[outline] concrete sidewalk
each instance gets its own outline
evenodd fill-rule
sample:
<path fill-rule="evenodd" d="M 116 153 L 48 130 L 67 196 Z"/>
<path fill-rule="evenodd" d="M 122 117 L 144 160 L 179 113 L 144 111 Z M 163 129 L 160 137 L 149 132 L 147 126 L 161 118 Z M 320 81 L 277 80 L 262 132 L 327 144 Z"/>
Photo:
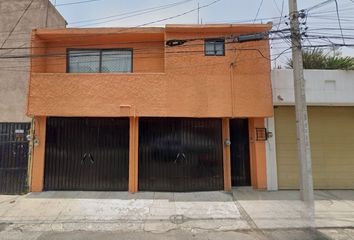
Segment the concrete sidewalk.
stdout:
<path fill-rule="evenodd" d="M 304 220 L 304 208 L 297 191 L 288 191 L 268 192 L 254 191 L 248 188 L 233 190 L 233 194 L 221 192 L 173 193 L 164 193 L 142 192 L 135 194 L 130 194 L 126 192 L 54 192 L 32 193 L 21 196 L 0 196 L 0 239 L 6 239 L 17 234 L 26 233 L 28 237 L 36 233 L 58 233 L 63 234 L 77 231 L 96 232 L 142 233 L 148 234 L 169 233 L 176 231 L 182 231 L 186 233 L 209 232 L 239 232 L 252 232 L 257 239 L 263 239 L 267 232 L 291 229 L 306 229 L 308 224 Z M 324 230 L 334 228 L 349 228 L 343 233 L 347 240 L 354 234 L 351 230 L 354 226 L 354 191 L 316 191 L 316 228 Z M 34 237 L 29 239 L 38 239 Z"/>
<path fill-rule="evenodd" d="M 282 191 L 270 192 L 254 191 L 246 189 L 243 189 L 234 191 L 234 196 L 237 201 L 247 213 L 259 228 L 263 229 L 276 228 L 296 228 L 307 227 L 304 218 L 304 207 L 298 191 Z M 354 191 L 350 190 L 333 190 L 329 191 L 315 191 L 315 226 L 318 228 L 343 227 L 354 227 Z"/>

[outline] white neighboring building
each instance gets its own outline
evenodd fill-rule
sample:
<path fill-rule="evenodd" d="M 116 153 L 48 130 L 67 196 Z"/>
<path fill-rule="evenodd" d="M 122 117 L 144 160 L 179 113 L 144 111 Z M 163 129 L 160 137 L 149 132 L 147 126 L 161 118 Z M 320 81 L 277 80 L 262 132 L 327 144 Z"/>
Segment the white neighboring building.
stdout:
<path fill-rule="evenodd" d="M 306 91 L 309 119 L 314 185 L 315 189 L 354 189 L 354 71 L 334 70 L 305 70 L 304 74 L 306 83 Z M 296 139 L 296 129 L 294 103 L 294 94 L 293 75 L 292 70 L 281 70 L 272 70 L 274 117 L 267 120 L 266 125 L 269 131 L 273 133 L 273 137 L 268 139 L 267 150 L 267 162 L 268 190 L 289 189 L 298 189 L 298 165 Z"/>

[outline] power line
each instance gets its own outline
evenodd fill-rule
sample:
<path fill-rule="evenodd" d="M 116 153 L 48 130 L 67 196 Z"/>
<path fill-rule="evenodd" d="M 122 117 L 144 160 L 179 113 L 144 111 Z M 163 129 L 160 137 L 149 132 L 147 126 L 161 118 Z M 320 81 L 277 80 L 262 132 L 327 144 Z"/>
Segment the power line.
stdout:
<path fill-rule="evenodd" d="M 242 60 L 238 60 L 237 63 L 241 63 L 258 59 L 264 59 L 272 61 L 279 58 L 280 57 L 291 50 L 291 48 L 287 48 L 279 54 L 274 54 L 270 56 L 275 56 L 272 58 L 264 57 L 264 55 L 263 54 L 256 57 L 242 58 Z M 219 63 L 203 64 L 197 64 L 192 66 L 188 65 L 189 66 L 172 67 L 168 67 L 169 70 L 184 69 L 192 68 L 195 69 L 199 67 L 213 66 L 218 65 L 228 65 L 227 63 L 223 62 L 217 62 Z M 22 68 L 36 67 L 41 65 L 26 65 L 28 66 L 24 66 L 20 67 L 18 66 L 0 67 L 1 72 L 2 71 L 19 71 L 28 72 L 28 70 L 22 70 Z M 252 50 L 253 51 L 257 49 L 239 49 L 231 48 L 228 50 L 233 51 L 248 51 Z M 66 61 L 65 63 L 52 63 L 46 64 L 49 66 L 61 66 L 66 65 Z M 89 63 L 94 61 L 85 61 L 85 63 Z M 199 52 L 198 52 L 196 53 L 192 53 L 195 54 L 199 54 Z M 150 68 L 146 68 L 147 71 Z M 10 69 L 15 69 L 13 70 L 8 70 Z M 200 51 L 200 52 L 204 52 L 205 51 Z M 20 68 L 21 69 L 16 69 L 16 68 Z M 141 57 L 139 58 L 143 58 L 145 57 Z M 139 70 L 143 70 L 145 69 L 141 69 Z M 179 56 L 182 57 L 184 56 Z"/>
<path fill-rule="evenodd" d="M 344 40 L 342 27 L 340 18 L 339 13 L 338 4 L 337 0 L 333 0 L 335 1 L 336 10 L 338 21 L 339 26 L 340 28 L 341 34 L 343 38 L 343 44 L 345 44 L 345 40 Z"/>
<path fill-rule="evenodd" d="M 79 4 L 88 3 L 101 1 L 103 0 L 87 0 L 83 1 L 74 2 L 59 4 L 55 4 L 55 7 L 60 7 L 64 6 L 75 5 Z"/>
<path fill-rule="evenodd" d="M 205 22 L 208 23 L 231 23 L 229 24 L 234 23 L 246 23 L 248 22 L 253 23 L 251 22 L 255 19 L 253 18 L 251 19 L 229 19 L 219 20 L 215 20 L 211 22 Z M 279 16 L 274 16 L 276 17 L 259 18 L 256 19 L 256 21 L 263 21 L 274 20 L 279 19 Z"/>
<path fill-rule="evenodd" d="M 283 16 L 284 6 L 284 0 L 282 2 L 281 10 L 279 9 L 277 5 L 275 0 L 273 0 L 277 7 L 277 9 L 278 9 L 280 14 L 279 23 L 277 27 L 277 30 L 279 30 L 282 20 Z"/>
<path fill-rule="evenodd" d="M 332 2 L 334 0 L 327 0 L 323 2 L 322 2 L 311 7 L 306 9 L 307 11 L 308 12 L 309 12 L 315 9 L 320 8 Z"/>
<path fill-rule="evenodd" d="M 160 6 L 161 7 L 154 7 L 157 9 L 152 8 L 143 10 L 131 12 L 132 13 L 136 12 L 136 14 L 134 14 L 116 19 L 111 19 L 109 20 L 96 23 L 87 24 L 79 26 L 80 27 L 95 25 L 120 20 L 131 17 L 137 16 L 148 13 L 173 7 L 192 1 L 193 0 L 187 0 L 179 2 L 178 2 Z M 183 13 L 179 14 L 173 16 L 158 20 L 136 26 L 134 27 L 139 27 L 157 23 L 175 18 L 188 14 L 195 11 L 198 11 L 203 8 L 208 7 L 222 0 L 216 0 L 210 3 Z M 115 16 L 111 16 L 107 17 L 101 19 L 106 19 L 114 17 Z M 130 13 L 124 13 L 121 15 L 126 15 Z M 87 20 L 90 21 L 95 21 L 93 20 Z M 95 0 L 98 1 L 100 0 Z M 82 1 L 85 2 L 87 1 Z"/>
<path fill-rule="evenodd" d="M 230 19 L 226 20 L 219 20 L 211 22 L 205 22 L 208 23 L 231 23 L 229 24 L 244 23 L 251 22 L 255 19 Z M 279 16 L 274 16 L 276 17 L 261 18 L 257 18 L 256 21 L 269 21 L 277 19 L 279 19 Z M 28 34 L 28 32 L 17 31 L 12 34 Z M 127 30 L 134 28 L 137 28 L 135 27 L 126 27 Z M 9 31 L 0 31 L 0 33 L 6 33 Z M 280 21 L 283 22 L 284 20 Z M 277 22 L 276 25 L 278 24 Z M 197 7 L 196 9 L 198 9 Z"/>
<path fill-rule="evenodd" d="M 211 23 L 217 24 L 218 23 L 229 24 L 234 24 L 252 22 L 253 20 L 254 19 L 250 19 L 236 20 L 237 19 L 231 20 L 222 20 L 210 22 L 206 22 L 208 23 L 206 24 Z M 23 35 L 30 34 L 30 32 L 26 31 L 17 31 L 12 33 L 12 37 L 14 35 Z M 255 19 L 258 21 L 262 21 L 279 19 L 279 16 L 276 17 L 262 18 Z M 134 28 L 138 28 L 136 27 L 125 27 L 127 31 Z M 26 39 L 28 38 L 22 38 L 16 37 L 17 40 Z M 10 31 L 8 31 L 0 31 L 0 33 L 6 33 Z M 278 22 L 277 22 L 273 24 L 278 26 Z M 61 27 L 59 26 L 53 26 L 56 27 Z M 71 37 L 73 36 L 69 37 L 67 38 L 73 38 Z M 284 20 L 280 22 L 282 23 Z M 93 29 L 95 28 L 91 28 L 89 29 Z M 66 28 L 69 29 L 71 28 Z M 114 34 L 116 33 L 111 33 Z"/>
<path fill-rule="evenodd" d="M 169 17 L 158 20 L 143 24 L 136 26 L 139 27 L 140 27 L 152 24 L 161 22 L 172 19 L 188 14 L 193 12 L 198 11 L 203 8 L 205 8 L 215 4 L 223 0 L 215 0 L 209 3 L 210 4 L 203 5 L 197 8 L 195 8 L 191 10 Z"/>
<path fill-rule="evenodd" d="M 39 54 L 39 55 L 30 54 L 22 55 L 15 55 L 0 57 L 0 59 L 20 59 L 33 58 L 46 57 L 44 58 L 50 57 L 54 57 L 67 56 L 67 53 L 60 52 L 60 53 Z M 146 54 L 150 52 L 145 50 L 151 50 L 151 46 L 148 46 L 144 48 L 134 48 L 134 54 L 139 53 Z M 226 37 L 228 36 L 224 36 L 225 39 L 230 39 L 224 43 L 227 44 L 234 44 L 238 43 L 239 44 L 243 44 L 234 39 L 238 38 L 239 37 L 232 36 Z M 164 51 L 164 53 L 168 54 L 171 53 L 183 53 L 200 52 L 198 51 L 193 51 L 187 50 L 185 51 Z M 175 48 L 186 47 L 190 47 L 199 45 L 200 46 L 205 44 L 203 43 L 197 43 L 195 44 L 188 44 L 180 46 L 172 47 Z M 164 49 L 166 49 L 165 47 L 158 46 L 154 46 L 158 48 L 158 50 L 162 50 L 162 51 L 153 54 L 162 54 Z M 271 38 L 266 38 L 268 39 L 262 39 L 264 40 L 268 40 Z M 85 49 L 86 51 L 90 51 L 90 49 Z M 196 38 L 199 40 L 202 38 Z M 277 38 L 273 38 L 274 41 Z M 168 49 L 169 47 L 166 48 Z M 237 49 L 240 50 L 242 49 Z"/>
<path fill-rule="evenodd" d="M 271 39 L 273 40 L 286 40 L 290 39 L 286 36 L 282 36 L 284 37 L 276 38 Z M 342 39 L 348 39 L 348 37 L 344 35 L 344 32 L 343 34 Z M 279 23 L 278 27 L 279 27 L 282 21 L 280 20 L 279 19 Z M 65 38 L 68 36 L 60 36 L 62 37 L 58 37 L 61 38 Z M 284 32 L 278 32 L 280 33 L 276 33 L 279 34 L 284 34 Z M 159 21 L 163 21 L 166 19 L 159 19 L 161 20 L 157 20 Z M 152 24 L 150 23 L 145 23 L 147 24 L 143 24 L 143 25 Z M 332 35 L 330 36 L 327 37 L 337 37 Z M 328 35 L 328 33 L 324 33 L 324 35 Z M 342 28 L 342 31 L 346 29 Z M 313 39 L 317 37 L 319 36 L 317 36 L 313 38 L 311 39 Z M 325 39 L 323 38 L 319 38 L 323 40 Z M 81 45 L 82 47 L 82 44 L 78 45 L 80 46 Z M 24 49 L 22 48 L 17 48 L 20 49 Z M 0 49 L 0 50 L 4 50 L 5 49 Z M 280 17 L 275 17 L 278 18 Z M 173 15 L 172 17 L 174 17 Z M 139 26 L 141 26 L 140 24 Z M 125 31 L 124 29 L 123 31 Z M 116 34 L 115 32 L 114 34 Z M 70 38 L 72 38 L 71 36 Z M 97 45 L 96 43 L 95 45 Z M 340 31 L 340 28 L 339 29 Z"/>
<path fill-rule="evenodd" d="M 279 13 L 280 15 L 281 13 L 281 11 L 276 1 L 277 0 L 273 0 L 273 2 L 277 9 Z M 283 2 L 284 2 L 284 1 L 283 0 Z"/>
<path fill-rule="evenodd" d="M 282 0 L 282 3 L 281 10 L 280 10 L 278 5 L 276 1 L 277 0 L 273 0 L 273 2 L 277 9 L 280 15 L 279 19 L 279 23 L 277 25 L 277 29 L 278 31 L 282 22 L 283 15 L 284 9 L 284 4 L 285 0 Z M 277 63 L 276 60 L 278 59 L 274 59 L 273 62 L 274 60 L 274 64 L 276 67 Z M 287 43 L 286 40 L 285 42 Z M 280 33 L 279 34 L 280 36 Z"/>
<path fill-rule="evenodd" d="M 253 24 L 255 22 L 257 18 L 261 8 L 263 4 L 263 1 L 265 0 L 261 0 L 261 1 L 258 8 L 256 15 L 253 21 Z"/>
<path fill-rule="evenodd" d="M 174 7 L 193 1 L 194 0 L 183 0 L 185 1 L 181 1 L 155 7 L 147 8 L 139 10 L 132 11 L 114 15 L 109 16 L 100 18 L 90 19 L 73 22 L 69 23 L 69 25 L 74 25 L 80 23 L 89 23 L 90 24 L 86 24 L 77 26 L 78 27 L 90 26 L 120 20 L 126 19 L 132 17 L 139 16 L 157 11 L 163 10 Z M 102 20 L 106 20 L 104 19 L 108 19 L 110 20 L 103 21 L 96 23 L 90 23 L 88 22 L 93 22 Z M 121 17 L 119 18 L 116 17 Z"/>
<path fill-rule="evenodd" d="M 15 12 L 21 12 L 25 10 L 26 8 L 26 7 L 22 9 L 20 8 L 15 9 L 17 10 L 6 10 L 0 11 L 0 14 L 11 14 Z M 40 7 L 33 7 L 30 9 L 44 9 L 46 8 L 41 6 L 43 5 L 40 5 Z M 1 0 L 3 1 L 5 0 Z"/>
<path fill-rule="evenodd" d="M 336 47 L 354 47 L 354 44 L 319 44 L 317 45 L 313 45 L 311 46 L 307 45 L 303 45 L 304 48 L 326 48 L 335 46 Z"/>
<path fill-rule="evenodd" d="M 35 47 L 31 46 L 27 47 L 14 47 L 0 48 L 0 52 L 2 50 L 13 50 L 34 49 L 46 49 L 64 47 L 68 47 L 68 45 L 63 43 L 58 45 L 52 46 L 41 46 Z M 165 43 L 165 40 L 152 40 L 150 41 L 131 41 L 127 42 L 127 41 L 122 42 L 118 41 L 116 42 L 112 42 L 109 44 L 115 45 L 119 45 L 140 44 L 161 43 Z M 107 43 L 93 43 L 87 44 L 79 43 L 77 44 L 71 44 L 69 45 L 71 48 L 75 47 L 79 48 L 80 47 L 85 47 L 94 46 L 107 45 Z M 212 39 L 217 38 L 227 39 L 228 38 L 235 38 L 243 35 L 218 35 L 220 36 L 215 36 L 211 37 Z M 204 40 L 209 38 L 207 37 L 199 37 L 197 38 L 187 38 L 181 39 L 187 41 L 191 41 Z M 266 34 L 278 33 L 283 32 L 289 32 L 289 29 L 283 29 L 279 30 L 271 31 L 266 32 Z M 183 46 L 191 46 L 189 45 L 180 45 Z"/>
<path fill-rule="evenodd" d="M 0 59 L 16 59 L 37 58 L 41 58 L 56 57 L 67 56 L 67 52 L 61 52 L 59 53 L 38 54 L 15 55 L 9 56 L 4 56 L 0 57 Z M 181 53 L 200 52 L 204 52 L 204 50 L 200 51 L 201 50 L 187 50 L 183 51 L 163 51 L 160 53 L 171 54 Z M 134 50 L 134 54 L 145 54 L 149 51 L 145 51 L 145 53 L 141 51 L 138 50 L 150 50 L 150 46 L 145 48 L 133 48 Z M 92 53 L 96 50 L 94 49 L 81 49 L 87 51 L 88 55 L 79 55 L 82 56 L 92 56 L 88 53 Z M 204 44 L 205 43 L 200 43 L 198 44 L 194 44 L 186 45 L 186 47 L 203 46 Z M 228 42 L 225 44 L 237 44 L 237 43 L 238 42 Z M 158 50 L 164 50 L 164 48 L 159 47 Z M 180 49 L 181 46 L 176 47 Z M 173 49 L 170 46 L 169 49 Z M 238 43 L 239 44 L 241 44 L 242 43 Z M 242 49 L 237 49 L 240 50 Z"/>
<path fill-rule="evenodd" d="M 112 33 L 104 33 L 105 36 L 110 35 L 116 35 L 116 34 L 129 32 L 131 30 L 135 29 L 149 25 L 162 22 L 180 17 L 196 11 L 199 9 L 206 8 L 217 3 L 223 1 L 221 0 L 215 0 L 198 8 L 195 8 L 188 11 L 183 12 L 179 14 L 174 15 L 169 17 L 164 18 L 149 22 L 137 25 L 133 27 L 128 27 L 116 32 Z M 77 37 L 80 41 L 82 38 L 82 36 L 58 36 L 54 42 L 60 41 L 61 43 L 62 39 L 68 38 L 72 40 Z M 92 34 L 89 36 L 102 36 L 102 34 L 98 33 L 96 34 Z"/>
<path fill-rule="evenodd" d="M 333 35 L 316 35 L 316 32 L 310 32 L 312 33 L 308 35 L 308 40 L 313 39 L 326 39 L 324 40 L 331 38 L 335 39 L 337 38 L 354 39 L 354 37 L 350 36 L 338 36 L 331 34 Z M 126 44 L 130 44 L 135 43 L 133 44 L 141 43 L 139 44 L 150 43 L 146 41 L 142 42 L 123 42 L 111 43 L 114 44 L 122 45 Z M 22 55 L 18 56 L 7 56 L 3 57 L 3 59 L 10 58 L 24 58 L 31 57 L 31 55 Z M 162 47 L 160 46 L 148 46 L 145 48 L 135 48 L 134 47 L 135 51 L 150 49 L 155 47 L 159 49 Z M 268 39 L 270 40 L 280 40 L 289 39 L 289 36 L 284 35 L 286 36 L 280 37 L 274 37 Z M 194 44 L 191 44 L 179 46 L 180 47 L 189 47 L 199 45 L 203 45 L 203 43 L 198 43 Z M 91 46 L 95 45 L 96 46 L 100 44 L 79 44 L 75 46 L 79 47 Z M 282 29 L 284 30 L 276 31 L 270 31 L 270 33 L 281 33 L 288 32 L 288 29 Z M 24 47 L 20 48 L 4 48 L 1 50 L 20 49 L 29 49 L 32 47 Z M 193 39 L 188 39 L 188 41 L 201 40 L 205 38 L 195 38 Z M 228 38 L 233 37 L 235 36 L 220 36 L 220 38 Z M 51 55 L 47 54 L 42 57 L 47 57 Z M 53 46 L 53 48 L 57 48 L 61 46 Z M 157 42 L 164 43 L 164 41 L 155 41 Z M 342 44 L 341 46 L 347 46 L 346 44 Z M 70 47 L 74 47 L 75 45 L 70 45 Z M 42 47 L 45 48 L 50 48 L 48 47 Z M 152 42 L 156 42 L 154 41 L 149 41 Z M 53 54 L 56 55 L 57 57 L 57 54 Z M 337 43 L 332 43 L 335 44 Z"/>
<path fill-rule="evenodd" d="M 11 35 L 12 33 L 16 28 L 21 20 L 32 4 L 34 0 L 31 0 L 30 2 L 25 9 L 21 15 L 18 19 L 13 27 L 3 42 L 0 47 L 1 49 L 4 46 L 8 39 Z"/>

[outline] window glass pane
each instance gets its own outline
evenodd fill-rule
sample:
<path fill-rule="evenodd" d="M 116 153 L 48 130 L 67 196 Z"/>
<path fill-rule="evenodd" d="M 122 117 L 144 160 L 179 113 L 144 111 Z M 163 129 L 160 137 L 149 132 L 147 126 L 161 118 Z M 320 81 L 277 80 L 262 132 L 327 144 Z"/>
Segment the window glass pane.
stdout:
<path fill-rule="evenodd" d="M 218 41 L 219 42 L 215 42 L 215 54 L 218 55 L 224 55 L 224 42 Z"/>
<path fill-rule="evenodd" d="M 99 72 L 99 67 L 100 55 L 99 51 L 91 50 L 71 50 L 73 51 L 69 51 L 69 72 L 74 73 L 82 73 Z"/>
<path fill-rule="evenodd" d="M 132 70 L 132 65 L 131 67 L 132 61 L 132 52 L 128 50 L 106 50 L 102 52 L 102 61 L 101 72 L 131 72 Z"/>
<path fill-rule="evenodd" d="M 213 41 L 205 41 L 205 54 L 208 55 L 215 55 L 214 43 L 216 42 Z"/>

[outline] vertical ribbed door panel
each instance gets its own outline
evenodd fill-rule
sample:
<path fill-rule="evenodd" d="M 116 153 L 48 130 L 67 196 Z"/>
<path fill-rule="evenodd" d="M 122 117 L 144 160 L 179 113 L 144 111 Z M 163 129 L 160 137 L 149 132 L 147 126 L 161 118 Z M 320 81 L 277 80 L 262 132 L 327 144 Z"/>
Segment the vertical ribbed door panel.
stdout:
<path fill-rule="evenodd" d="M 221 120 L 217 119 L 168 118 L 141 118 L 139 125 L 139 190 L 154 191 L 198 191 L 219 190 L 223 189 L 223 166 Z"/>
<path fill-rule="evenodd" d="M 129 118 L 63 118 L 49 117 L 47 121 L 45 164 L 45 190 L 80 190 L 113 191 L 128 190 L 129 142 Z"/>

